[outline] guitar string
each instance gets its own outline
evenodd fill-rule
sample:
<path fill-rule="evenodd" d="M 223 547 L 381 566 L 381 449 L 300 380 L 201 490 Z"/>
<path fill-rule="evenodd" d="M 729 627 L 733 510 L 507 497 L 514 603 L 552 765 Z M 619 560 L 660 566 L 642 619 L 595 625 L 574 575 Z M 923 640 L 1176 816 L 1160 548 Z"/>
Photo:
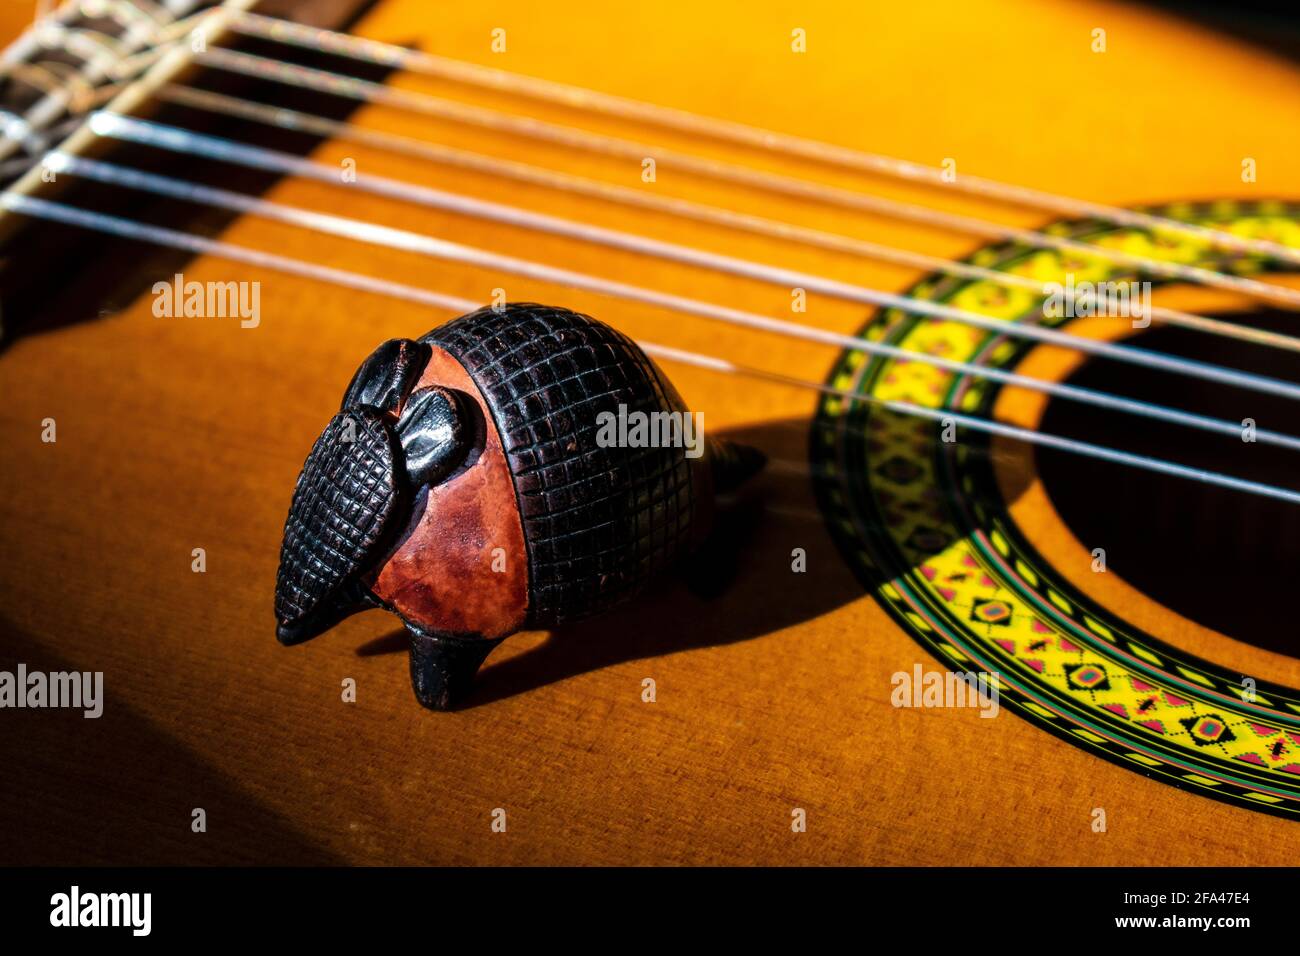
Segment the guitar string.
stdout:
<path fill-rule="evenodd" d="M 0 137 L 0 162 L 41 137 L 41 130 L 56 122 L 65 111 L 78 112 L 78 99 L 87 99 L 89 89 L 104 81 L 126 78 L 116 74 L 114 69 L 131 70 L 134 51 L 149 48 L 166 35 L 159 32 L 163 26 L 177 26 L 173 12 L 156 6 L 153 14 L 131 9 L 130 5 L 105 0 L 99 13 L 117 21 L 123 28 L 122 35 L 113 39 L 94 29 L 72 29 L 65 22 L 83 12 L 76 4 L 68 3 L 48 12 L 0 53 L 0 76 L 21 79 L 27 73 L 27 81 L 43 95 L 28 107 L 22 117 L 4 111 L 4 135 Z M 48 70 L 49 63 L 24 63 L 40 51 L 55 47 L 82 60 L 76 78 L 49 90 L 39 82 L 32 83 L 32 71 Z M 107 38 L 117 51 L 86 56 L 74 47 L 96 36 Z M 206 17 L 218 11 L 204 11 Z M 191 18 L 193 25 L 201 21 Z"/>
<path fill-rule="evenodd" d="M 1277 333 L 1251 329 L 1202 317 L 1161 308 L 1152 309 L 1154 318 L 1166 323 L 1177 324 L 1207 332 L 1260 343 L 1273 347 L 1300 350 L 1300 340 Z M 1227 283 L 1247 283 L 1250 289 L 1256 290 L 1263 288 L 1274 290 L 1274 294 L 1279 293 L 1286 295 L 1294 294 L 1299 299 L 1300 294 L 1279 286 L 1210 273 L 1206 270 L 1197 270 L 1212 275 L 1219 275 L 1220 284 Z M 1085 249 L 1096 251 L 1099 247 L 1084 245 Z M 224 51 L 212 51 L 212 56 Z M 231 12 L 231 16 L 238 16 L 237 12 Z M 878 251 L 887 247 L 876 247 Z M 1239 292 L 1243 289 L 1238 285 Z"/>
<path fill-rule="evenodd" d="M 686 350 L 642 342 L 642 346 L 652 355 L 728 374 L 737 374 L 795 387 L 809 389 L 847 401 L 858 401 L 888 410 L 941 423 L 950 420 L 969 428 L 1113 462 L 1295 502 L 1300 502 L 1300 494 L 1286 489 L 1249 481 L 1148 456 L 1128 452 L 1005 423 L 903 401 L 884 400 L 828 385 L 765 370 Z"/>
<path fill-rule="evenodd" d="M 453 167 L 703 223 L 825 250 L 1022 290 L 1037 296 L 1046 293 L 1043 280 L 885 245 L 653 192 L 645 191 L 418 139 L 358 126 L 325 117 L 169 83 L 156 93 L 162 101 L 289 130 L 344 140 Z M 1148 307 L 1152 321 L 1290 351 L 1300 351 L 1300 338 L 1214 319 L 1160 306 Z"/>
<path fill-rule="evenodd" d="M 1130 259 L 1142 264 L 1150 271 L 1168 271 L 1172 269 L 1183 272 L 1182 277 L 1192 281 L 1205 281 L 1209 284 L 1230 287 L 1255 295 L 1267 298 L 1280 298 L 1284 300 L 1293 300 L 1300 303 L 1300 291 L 1288 290 L 1283 287 L 1241 278 L 1228 276 L 1204 269 L 1194 269 L 1180 265 L 1171 265 L 1162 261 L 1145 259 L 1140 256 L 1133 256 L 1125 254 L 1117 254 L 1121 260 Z M 1175 321 L 1175 323 L 1195 326 L 1207 332 L 1213 332 L 1217 334 L 1223 334 L 1223 325 L 1231 328 L 1231 324 L 1224 323 L 1210 324 L 1214 322 L 1199 316 L 1187 316 L 1186 313 L 1170 315 L 1166 309 L 1161 321 Z M 215 57 L 219 60 L 221 56 L 229 56 L 239 60 L 241 56 L 244 62 L 258 61 L 262 66 L 279 65 L 290 68 L 291 64 L 284 64 L 280 61 L 266 60 L 261 57 L 250 57 L 229 51 L 218 51 L 214 50 L 206 53 L 200 53 L 199 59 L 204 56 Z M 199 20 L 204 16 L 213 16 L 219 12 L 225 15 L 224 22 L 228 23 L 238 19 L 243 13 L 238 10 L 212 10 L 191 18 L 191 20 Z M 792 143 L 801 143 L 805 146 L 820 146 L 811 140 L 802 140 L 797 138 L 783 137 L 783 134 L 770 134 L 754 130 L 749 127 L 743 129 L 750 129 L 750 133 L 762 133 L 768 137 L 775 137 L 788 146 Z M 341 81 L 345 86 L 347 82 L 365 83 L 356 78 L 344 77 L 340 74 L 328 74 L 307 70 L 307 74 L 317 73 L 325 77 L 332 77 L 337 81 Z M 313 29 L 296 30 L 295 37 L 295 42 L 301 46 L 305 43 L 310 46 L 312 45 L 306 42 L 313 33 Z M 335 47 L 341 46 L 348 47 L 347 40 L 358 38 L 350 38 L 345 34 L 330 34 L 328 30 L 324 32 L 330 36 Z M 258 17 L 254 14 L 250 14 L 261 26 L 265 27 L 276 23 L 290 27 L 294 25 L 286 21 L 274 21 L 273 18 Z M 1101 247 L 1087 245 L 1087 243 L 1076 243 L 1080 248 L 1080 254 L 1088 255 L 1090 250 L 1094 256 L 1100 250 L 1109 255 L 1112 250 L 1101 250 Z M 389 90 L 389 88 L 369 83 L 366 88 L 372 88 L 373 95 L 379 96 L 385 92 L 390 92 L 398 95 L 400 91 Z M 1259 336 L 1272 336 L 1276 333 L 1237 334 L 1239 338 L 1250 338 L 1254 341 L 1266 341 Z M 1279 347 L 1288 347 L 1288 349 L 1295 349 L 1294 339 L 1290 342 L 1271 339 L 1270 344 Z M 1050 246 L 1059 241 L 1057 237 L 1051 237 L 1034 233 L 1029 233 L 1044 242 L 1048 242 Z M 392 47 L 389 52 L 390 57 L 410 52 L 401 47 Z M 649 104 L 634 104 L 634 101 L 625 101 L 624 105 L 630 104 L 637 105 L 655 113 L 659 109 Z M 363 42 L 362 46 L 369 51 L 368 56 L 373 56 L 373 42 Z M 330 92 L 341 95 L 347 94 L 337 88 L 330 88 Z M 291 79 L 284 77 L 272 77 L 282 82 L 291 82 Z M 840 150 L 845 155 L 856 152 L 851 150 Z M 681 113 L 677 118 L 692 116 L 692 114 Z M 694 117 L 695 121 L 708 123 L 700 117 Z M 568 87 L 569 92 L 585 92 L 576 90 L 576 88 Z M 1177 221 L 1171 220 L 1161 220 L 1173 224 L 1177 225 Z M 911 164 L 918 169 L 923 169 L 923 165 Z M 179 38 L 170 40 L 173 44 L 179 42 Z M 1013 233 L 1023 233 L 1025 230 L 1013 230 Z M 1123 213 L 1122 209 L 1113 209 L 1114 212 Z M 293 68 L 301 72 L 306 68 Z M 506 78 L 514 74 L 503 74 Z M 1078 200 L 1067 200 L 1067 202 L 1078 202 Z M 568 130 L 576 134 L 578 130 Z M 335 82 L 333 86 L 338 87 L 339 83 Z M 861 155 L 871 156 L 869 152 Z M 465 104 L 456 104 L 463 108 Z M 820 144 L 825 148 L 828 144 Z M 1018 189 L 1018 187 L 1011 187 L 1011 189 Z M 958 219 L 965 219 L 965 217 L 958 217 Z M 340 52 L 336 48 L 334 52 Z M 435 98 L 424 98 L 431 100 Z M 362 60 L 368 57 L 361 57 Z M 885 157 L 878 157 L 879 160 Z M 940 213 L 941 216 L 947 213 Z M 667 111 L 671 113 L 676 111 Z M 1023 239 L 1027 237 L 1018 237 Z"/>
<path fill-rule="evenodd" d="M 1075 218 L 1088 217 L 1117 224 L 1194 237 L 1220 248 L 1247 251 L 1300 264 L 1300 250 L 1276 242 L 1240 236 L 1212 228 L 965 174 L 949 181 L 940 168 L 770 130 L 484 66 L 347 34 L 249 12 L 232 17 L 231 30 L 242 34 L 469 85 L 574 109 L 829 165 L 893 177 L 1024 206 L 1041 208 Z"/>
<path fill-rule="evenodd" d="M 49 166 L 58 173 L 79 176 L 107 184 L 257 216 L 326 234 L 543 279 L 715 319 L 818 343 L 857 349 L 903 361 L 914 361 L 958 373 L 990 379 L 1089 404 L 1237 437 L 1243 433 L 1240 424 L 1151 403 L 943 358 L 872 341 L 735 310 L 622 283 L 609 283 L 567 270 L 560 273 L 539 271 L 537 263 L 491 254 L 487 260 L 478 251 L 426 235 L 272 202 L 248 195 L 57 152 L 48 157 Z M 1256 440 L 1300 451 L 1300 438 L 1264 429 L 1256 429 Z"/>
<path fill-rule="evenodd" d="M 642 341 L 649 354 L 723 373 L 741 375 L 828 395 L 942 423 L 950 420 L 973 431 L 999 435 L 1076 454 L 1300 505 L 1300 492 L 1170 461 L 1111 448 L 946 409 L 935 409 L 905 401 L 884 400 L 818 383 L 736 364 L 716 357 Z M 474 301 L 292 258 L 12 192 L 0 193 L 0 208 L 26 216 L 97 231 L 114 236 L 227 259 L 459 313 L 479 307 Z"/>
<path fill-rule="evenodd" d="M 1235 426 L 1231 426 L 1234 433 L 1236 433 L 1236 429 Z"/>
<path fill-rule="evenodd" d="M 246 11 L 235 11 L 226 23 L 234 32 L 405 70 L 627 120 L 631 120 L 830 165 L 876 173 L 1027 206 L 1049 209 L 1062 214 L 1145 228 L 1158 233 L 1179 233 L 1200 239 L 1220 248 L 1251 252 L 1300 263 L 1300 250 L 1267 240 L 1241 236 L 1207 227 L 969 175 L 950 181 L 939 168 L 692 113 L 478 65 Z M 183 34 L 189 34 L 216 10 L 200 12 L 152 33 L 159 47 Z M 63 26 L 52 19 L 51 27 Z"/>
<path fill-rule="evenodd" d="M 1117 249 L 876 196 L 579 129 L 391 87 L 350 76 L 224 49 L 209 48 L 193 58 L 202 65 L 259 79 L 414 112 L 467 125 L 528 137 L 591 153 L 640 161 L 647 157 L 692 174 L 811 201 L 917 222 L 937 228 L 1074 253 L 1087 259 L 1101 259 L 1140 269 L 1145 273 L 1230 290 L 1293 307 L 1300 306 L 1300 290 L 1203 268 L 1142 256 Z"/>
<path fill-rule="evenodd" d="M 108 112 L 98 112 L 89 117 L 88 128 L 95 134 L 176 152 L 296 176 L 347 189 L 357 188 L 396 200 L 578 240 L 764 282 L 805 289 L 839 299 L 945 319 L 1008 336 L 1044 342 L 1095 355 L 1206 380 L 1300 400 L 1300 384 L 1120 344 L 1090 339 L 1049 327 L 1003 320 L 971 311 L 720 254 L 521 209 L 388 178 L 368 175 L 345 183 L 335 168 L 293 155 Z M 576 281 L 574 273 L 535 263 L 526 263 L 535 272 L 548 268 L 564 283 Z M 493 261 L 493 253 L 460 246 L 460 262 L 468 254 L 482 263 Z M 380 235 L 373 223 L 353 222 L 357 231 Z M 446 253 L 448 244 L 424 244 L 430 254 Z M 583 282 L 609 281 L 581 275 Z"/>

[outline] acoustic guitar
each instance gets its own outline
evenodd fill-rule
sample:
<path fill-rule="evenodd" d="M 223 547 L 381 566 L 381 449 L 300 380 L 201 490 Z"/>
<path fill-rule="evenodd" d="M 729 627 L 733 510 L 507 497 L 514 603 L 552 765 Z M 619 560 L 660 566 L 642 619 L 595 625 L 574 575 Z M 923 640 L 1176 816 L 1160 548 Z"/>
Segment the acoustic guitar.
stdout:
<path fill-rule="evenodd" d="M 928 4 L 294 3 L 85 0 L 55 7 L 6 4 L 0 211 L 2 650 L 4 863 L 1226 865 L 1294 863 L 1300 850 L 1300 656 L 1294 608 L 1300 528 L 1300 283 L 1300 35 L 1261 12 L 1225 24 L 1157 4 L 1007 0 Z M 713 435 L 761 449 L 767 467 L 720 505 L 711 538 L 634 600 L 596 618 L 512 637 L 490 654 L 460 707 L 432 713 L 412 699 L 405 630 L 379 610 L 352 616 L 308 645 L 280 647 L 272 607 L 282 532 L 297 474 L 358 364 L 386 339 L 414 339 L 466 311 L 519 301 L 589 314 L 641 343 Z M 76 707 L 32 695 L 26 674 L 101 674 L 102 693 Z"/>

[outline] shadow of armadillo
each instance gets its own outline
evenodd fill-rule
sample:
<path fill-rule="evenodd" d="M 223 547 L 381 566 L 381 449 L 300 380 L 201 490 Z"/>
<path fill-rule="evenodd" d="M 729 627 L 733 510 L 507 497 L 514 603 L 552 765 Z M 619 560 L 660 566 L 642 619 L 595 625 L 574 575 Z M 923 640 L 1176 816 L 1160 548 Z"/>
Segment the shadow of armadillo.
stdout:
<path fill-rule="evenodd" d="M 537 647 L 501 661 L 488 660 L 460 710 L 482 706 L 581 674 L 629 661 L 653 658 L 695 648 L 728 644 L 771 634 L 865 596 L 862 587 L 841 560 L 815 505 L 807 460 L 808 421 L 800 418 L 729 431 L 719 436 L 759 448 L 768 455 L 769 466 L 730 500 L 721 499 L 709 539 L 673 573 L 663 576 L 632 602 L 598 617 L 557 628 Z M 409 637 L 402 628 L 359 647 L 357 654 L 367 656 L 407 651 Z M 795 571 L 797 549 L 807 570 Z"/>

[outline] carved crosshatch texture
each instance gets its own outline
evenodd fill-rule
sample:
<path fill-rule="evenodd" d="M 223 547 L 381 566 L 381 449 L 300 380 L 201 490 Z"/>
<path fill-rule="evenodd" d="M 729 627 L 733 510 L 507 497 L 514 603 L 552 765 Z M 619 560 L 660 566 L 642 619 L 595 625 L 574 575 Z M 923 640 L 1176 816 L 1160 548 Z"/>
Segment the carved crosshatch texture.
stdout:
<path fill-rule="evenodd" d="M 285 528 L 276 593 L 276 615 L 283 622 L 299 621 L 330 600 L 344 582 L 371 565 L 387 535 L 387 530 L 398 501 L 398 487 L 395 472 L 395 438 L 377 410 L 362 406 L 336 415 L 318 438 L 299 476 Z"/>
<path fill-rule="evenodd" d="M 491 409 L 513 474 L 528 550 L 530 578 L 530 622 L 537 627 L 551 625 L 601 611 L 634 591 L 688 547 L 695 501 L 690 464 L 681 447 L 601 447 L 597 441 L 600 413 L 685 411 L 680 399 L 653 363 L 628 337 L 584 315 L 534 304 L 512 304 L 497 310 L 485 307 L 431 332 L 423 341 L 448 349 L 465 367 L 480 386 Z"/>

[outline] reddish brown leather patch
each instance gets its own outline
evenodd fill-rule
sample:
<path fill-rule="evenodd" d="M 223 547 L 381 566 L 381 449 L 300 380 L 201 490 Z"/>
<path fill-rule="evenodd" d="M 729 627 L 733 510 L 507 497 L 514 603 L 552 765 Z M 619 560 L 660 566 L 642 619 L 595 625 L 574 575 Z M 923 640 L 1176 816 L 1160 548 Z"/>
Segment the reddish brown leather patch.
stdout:
<path fill-rule="evenodd" d="M 485 422 L 484 445 L 472 467 L 429 489 L 426 506 L 417 523 L 369 583 L 373 592 L 406 620 L 428 630 L 493 638 L 505 636 L 522 626 L 528 610 L 528 559 L 512 476 L 493 419 L 481 393 L 459 362 L 443 349 L 436 346 L 416 388 L 439 385 L 466 393 L 480 406 Z"/>

